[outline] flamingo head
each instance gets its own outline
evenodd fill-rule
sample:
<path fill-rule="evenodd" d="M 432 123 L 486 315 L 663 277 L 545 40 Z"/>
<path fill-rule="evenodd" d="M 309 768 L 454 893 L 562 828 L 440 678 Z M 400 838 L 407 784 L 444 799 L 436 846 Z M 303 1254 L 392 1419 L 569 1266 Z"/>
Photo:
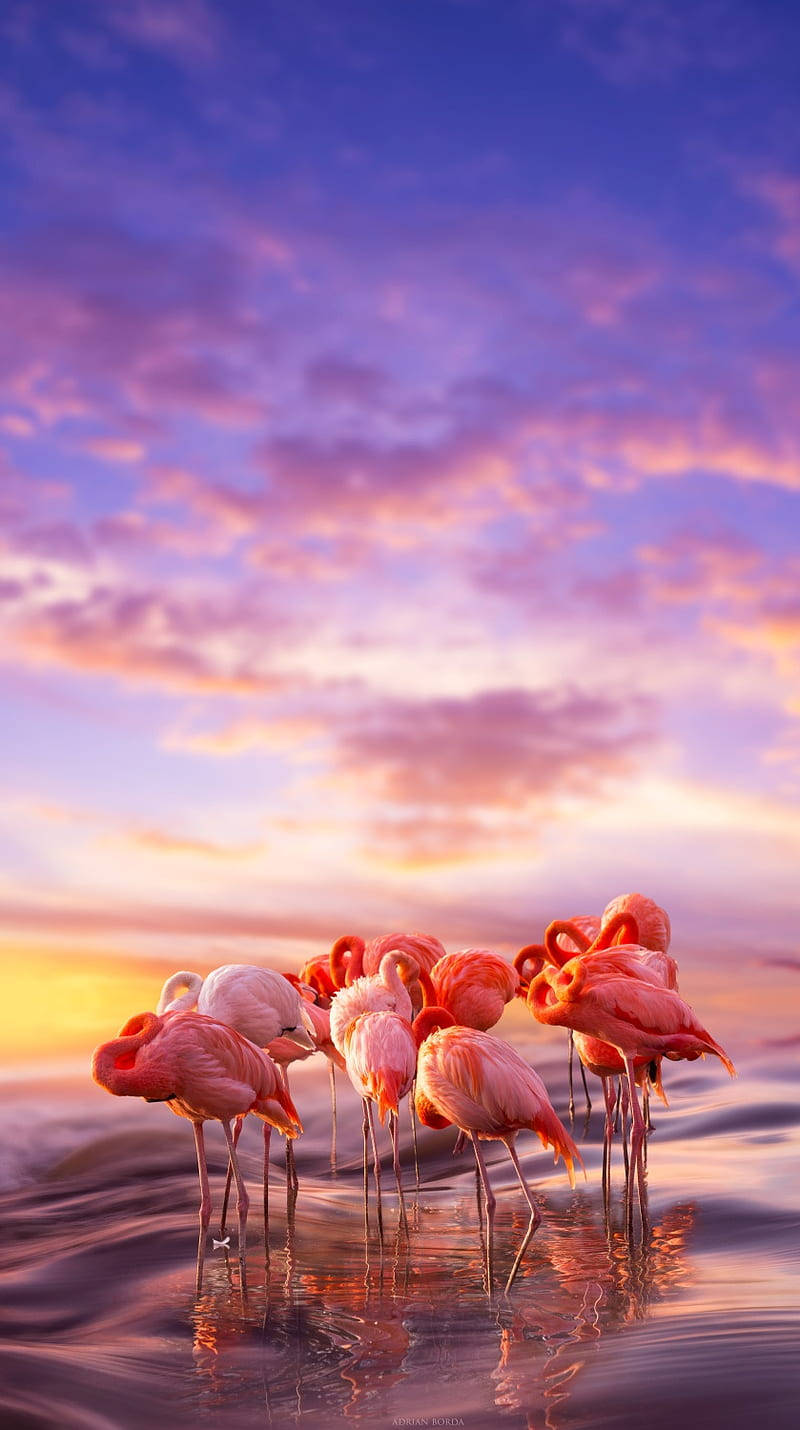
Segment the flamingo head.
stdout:
<path fill-rule="evenodd" d="M 126 1096 L 141 1096 L 150 1101 L 167 1101 L 176 1096 L 176 1069 L 170 1060 L 159 1056 L 158 1051 L 150 1047 L 165 1025 L 165 1018 L 151 1012 L 144 1012 L 128 1020 L 123 1026 L 117 1038 L 99 1046 L 94 1052 L 92 1060 L 92 1074 L 94 1081 L 115 1095 Z"/>

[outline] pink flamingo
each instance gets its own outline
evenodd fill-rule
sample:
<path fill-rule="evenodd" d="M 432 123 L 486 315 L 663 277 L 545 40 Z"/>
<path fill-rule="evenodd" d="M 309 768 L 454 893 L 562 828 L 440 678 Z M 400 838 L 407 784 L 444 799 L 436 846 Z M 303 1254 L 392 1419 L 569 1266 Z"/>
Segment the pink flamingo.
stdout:
<path fill-rule="evenodd" d="M 184 1011 L 196 1007 L 196 1011 L 226 1023 L 262 1049 L 274 1038 L 284 1035 L 290 1036 L 303 1046 L 313 1048 L 306 1025 L 305 1004 L 299 992 L 284 975 L 271 969 L 249 964 L 231 964 L 217 967 L 205 977 L 193 972 L 183 971 L 174 974 L 164 983 L 157 1006 L 157 1013 Z"/>
<path fill-rule="evenodd" d="M 332 999 L 330 1011 L 330 1036 L 334 1047 L 346 1058 L 348 1033 L 351 1025 L 363 1013 L 391 1012 L 398 1014 L 410 1024 L 414 1015 L 411 993 L 400 976 L 401 967 L 410 981 L 422 979 L 426 981 L 427 989 L 432 988 L 427 976 L 410 955 L 401 952 L 383 954 L 377 974 L 358 977 L 350 986 L 340 988 Z M 368 1098 L 363 1098 L 362 1131 L 365 1187 L 367 1178 L 367 1144 L 372 1125 Z M 412 1123 L 414 1134 L 415 1164 L 418 1168 L 416 1149 L 416 1130 Z"/>
<path fill-rule="evenodd" d="M 361 1013 L 385 1011 L 398 1013 L 410 1023 L 413 1016 L 413 1006 L 409 989 L 401 977 L 400 970 L 403 970 L 411 983 L 425 976 L 413 957 L 407 954 L 390 952 L 382 955 L 377 974 L 359 976 L 349 986 L 340 988 L 332 999 L 330 1011 L 330 1034 L 334 1047 L 345 1057 L 347 1028 Z"/>
<path fill-rule="evenodd" d="M 357 977 L 375 975 L 379 970 L 382 958 L 389 952 L 405 953 L 413 959 L 418 967 L 429 973 L 435 962 L 445 954 L 444 946 L 434 936 L 415 932 L 399 932 L 378 936 L 367 943 L 358 935 L 344 935 L 337 939 L 332 947 L 329 960 L 329 970 L 331 978 L 337 988 L 350 986 Z"/>
<path fill-rule="evenodd" d="M 574 1163 L 582 1164 L 578 1150 L 555 1112 L 540 1076 L 508 1045 L 488 1032 L 454 1024 L 451 1014 L 442 1008 L 426 1007 L 414 1023 L 414 1035 L 419 1048 L 415 1099 L 418 1117 L 426 1126 L 440 1128 L 452 1123 L 471 1139 L 486 1199 L 487 1227 L 487 1282 L 491 1290 L 491 1252 L 495 1203 L 479 1140 L 502 1140 L 511 1158 L 530 1211 L 530 1224 L 505 1287 L 508 1292 L 530 1239 L 542 1219 L 521 1168 L 514 1143 L 517 1133 L 525 1128 L 535 1132 L 544 1146 L 553 1146 L 556 1161 L 562 1155 L 567 1167 L 570 1183 L 574 1187 Z"/>
<path fill-rule="evenodd" d="M 666 953 L 670 943 L 671 927 L 667 913 L 650 898 L 640 893 L 631 893 L 618 896 L 608 903 L 601 917 L 601 926 L 606 926 L 617 913 L 631 913 L 635 919 L 638 931 L 638 941 L 641 946 L 651 950 Z"/>
<path fill-rule="evenodd" d="M 542 951 L 545 961 L 561 967 L 574 956 L 576 950 L 583 955 L 594 955 L 616 946 L 623 946 L 636 958 L 642 972 L 646 969 L 656 974 L 657 980 L 668 988 L 677 989 L 677 963 L 666 951 L 670 928 L 668 916 L 651 899 L 639 894 L 619 896 L 608 905 L 592 938 L 591 925 L 599 921 L 587 919 L 555 921 L 548 926 Z M 570 1098 L 570 1118 L 574 1116 L 573 1082 L 572 1075 L 573 1033 L 570 1029 L 569 1076 Z M 587 1117 L 592 1108 L 584 1069 L 587 1065 L 582 1058 L 580 1064 L 587 1105 Z M 644 920 L 650 943 L 645 945 L 640 931 L 639 916 Z M 649 1126 L 649 1095 L 645 1084 L 647 1120 Z M 613 1054 L 606 1060 L 606 1066 L 613 1066 L 616 1060 Z M 604 1093 L 607 1102 L 607 1089 L 604 1085 Z"/>
<path fill-rule="evenodd" d="M 410 1092 L 416 1073 L 417 1047 L 410 1023 L 396 1012 L 363 1012 L 349 1026 L 347 1032 L 345 1062 L 351 1082 L 365 1103 L 370 1128 L 376 1184 L 377 1213 L 379 1232 L 382 1237 L 382 1218 L 380 1180 L 380 1159 L 377 1148 L 371 1103 L 376 1102 L 382 1125 L 388 1112 L 395 1174 L 402 1222 L 407 1231 L 407 1221 L 402 1187 L 398 1137 L 399 1101 Z M 365 1178 L 365 1226 L 368 1221 Z"/>
<path fill-rule="evenodd" d="M 736 1070 L 725 1052 L 700 1023 L 692 1009 L 673 988 L 665 987 L 659 972 L 640 959 L 638 949 L 613 948 L 605 952 L 578 955 L 560 967 L 546 966 L 529 987 L 528 1005 L 536 1019 L 546 1024 L 565 1026 L 611 1045 L 622 1059 L 628 1081 L 632 1121 L 632 1160 L 638 1171 L 640 1196 L 643 1200 L 642 1142 L 645 1126 L 636 1091 L 636 1059 L 693 1060 L 709 1052 L 720 1058 L 731 1076 Z M 629 1181 L 628 1201 L 630 1210 L 632 1192 Z"/>
<path fill-rule="evenodd" d="M 445 955 L 430 970 L 435 1005 L 446 1008 L 452 1015 L 456 1023 L 485 1031 L 495 1025 L 501 1017 L 505 1007 L 518 993 L 520 980 L 517 970 L 498 954 L 484 949 L 469 949 Z"/>
<path fill-rule="evenodd" d="M 194 1012 L 158 1014 L 146 1012 L 127 1021 L 117 1038 L 98 1046 L 92 1057 L 92 1076 L 98 1084 L 117 1096 L 140 1096 L 149 1102 L 166 1101 L 175 1114 L 193 1122 L 201 1194 L 196 1291 L 201 1289 L 204 1252 L 211 1205 L 203 1132 L 205 1120 L 219 1120 L 223 1127 L 237 1189 L 240 1283 L 245 1288 L 246 1219 L 249 1199 L 237 1159 L 230 1124 L 232 1118 L 251 1111 L 264 1122 L 264 1170 L 265 1208 L 270 1134 L 273 1127 L 292 1140 L 304 1129 L 277 1069 L 264 1052 L 226 1024 Z"/>

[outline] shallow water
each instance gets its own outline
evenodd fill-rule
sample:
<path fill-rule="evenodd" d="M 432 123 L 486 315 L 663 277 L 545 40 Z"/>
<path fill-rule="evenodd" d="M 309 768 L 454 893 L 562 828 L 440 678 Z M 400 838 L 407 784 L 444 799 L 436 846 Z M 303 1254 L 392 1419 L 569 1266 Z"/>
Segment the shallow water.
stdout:
<path fill-rule="evenodd" d="M 194 1296 L 197 1190 L 191 1129 L 164 1108 L 111 1097 L 82 1080 L 22 1080 L 8 1086 L 4 1130 L 2 1406 L 2 1425 L 90 1430 L 143 1426 L 440 1425 L 542 1427 L 776 1426 L 796 1425 L 800 1390 L 797 1177 L 798 1128 L 797 1079 L 754 1051 L 734 1083 L 709 1062 L 669 1068 L 670 1110 L 657 1107 L 648 1154 L 648 1226 L 625 1230 L 620 1154 L 616 1151 L 610 1215 L 605 1217 L 600 1182 L 601 1116 L 597 1106 L 581 1145 L 588 1175 L 574 1190 L 533 1137 L 520 1136 L 519 1151 L 544 1216 L 508 1297 L 501 1290 L 527 1226 L 526 1206 L 502 1146 L 486 1143 L 498 1202 L 494 1237 L 495 1287 L 488 1295 L 472 1154 L 452 1158 L 453 1133 L 421 1133 L 422 1189 L 415 1193 L 408 1123 L 404 1120 L 404 1164 L 411 1235 L 399 1230 L 387 1146 L 384 1170 L 386 1229 L 382 1251 L 374 1227 L 365 1241 L 361 1192 L 359 1104 L 339 1079 L 339 1172 L 330 1176 L 327 1070 L 313 1062 L 298 1068 L 291 1081 L 308 1130 L 296 1147 L 301 1186 L 294 1218 L 287 1222 L 281 1140 L 273 1137 L 269 1266 L 260 1234 L 260 1125 L 248 1125 L 240 1146 L 252 1194 L 248 1235 L 248 1293 L 242 1300 L 235 1252 L 208 1248 L 202 1295 Z M 552 1040 L 535 1056 L 560 1112 L 567 1098 L 561 1045 Z M 221 1129 L 207 1128 L 216 1214 L 225 1162 Z"/>

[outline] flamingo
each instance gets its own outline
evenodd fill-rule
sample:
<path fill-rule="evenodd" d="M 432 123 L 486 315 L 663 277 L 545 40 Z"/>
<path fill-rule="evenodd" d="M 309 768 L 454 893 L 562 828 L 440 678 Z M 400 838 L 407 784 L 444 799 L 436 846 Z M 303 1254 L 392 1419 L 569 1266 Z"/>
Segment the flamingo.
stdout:
<path fill-rule="evenodd" d="M 654 901 L 640 894 L 620 895 L 608 904 L 600 920 L 585 918 L 553 921 L 547 928 L 542 952 L 544 961 L 561 967 L 576 954 L 594 955 L 615 946 L 624 946 L 635 955 L 641 966 L 656 973 L 658 981 L 668 988 L 677 989 L 677 962 L 666 952 L 669 941 L 670 925 L 668 916 Z M 570 1028 L 569 1070 L 570 1118 L 574 1116 L 573 1080 L 572 1076 L 573 1032 Z M 592 1108 L 584 1069 L 587 1065 L 582 1058 L 580 1064 L 587 1106 L 587 1117 Z M 612 1055 L 604 1061 L 606 1066 L 613 1066 L 616 1058 Z M 640 917 L 644 923 L 645 935 L 640 931 Z M 649 1099 L 647 1105 L 647 1118 L 649 1127 Z"/>
<path fill-rule="evenodd" d="M 324 1007 L 328 1007 L 337 986 L 332 980 L 329 967 L 330 961 L 329 955 L 318 955 L 307 961 L 300 970 L 299 979 L 303 984 L 311 987 L 315 994 L 317 1004 Z"/>
<path fill-rule="evenodd" d="M 348 1032 L 351 1024 L 363 1013 L 389 1012 L 397 1013 L 410 1024 L 413 1017 L 413 1006 L 409 991 L 401 979 L 399 969 L 403 968 L 409 978 L 428 979 L 411 955 L 401 953 L 384 953 L 377 974 L 360 976 L 348 987 L 341 987 L 333 997 L 330 1010 L 330 1035 L 334 1048 L 346 1058 Z M 365 1188 L 367 1176 L 367 1141 L 371 1125 L 368 1099 L 363 1098 L 363 1116 L 362 1129 Z M 414 1133 L 416 1166 L 416 1134 Z"/>
<path fill-rule="evenodd" d="M 671 940 L 671 925 L 667 913 L 650 898 L 640 893 L 632 893 L 617 896 L 608 903 L 601 917 L 601 926 L 606 926 L 617 913 L 629 912 L 634 916 L 638 929 L 638 940 L 641 946 L 651 950 L 666 953 Z"/>
<path fill-rule="evenodd" d="M 348 986 L 359 977 L 377 973 L 382 959 L 387 952 L 406 953 L 427 973 L 445 953 L 444 946 L 434 936 L 415 932 L 399 932 L 377 936 L 367 943 L 358 935 L 344 935 L 337 939 L 332 947 L 329 958 L 329 970 L 331 978 L 337 988 Z"/>
<path fill-rule="evenodd" d="M 430 969 L 430 978 L 433 988 L 435 1005 L 446 1008 L 453 1016 L 456 1023 L 485 1031 L 495 1025 L 501 1017 L 505 1007 L 518 993 L 520 980 L 517 970 L 499 955 L 484 949 L 469 949 L 445 955 Z"/>
<path fill-rule="evenodd" d="M 304 1017 L 304 1002 L 298 990 L 281 974 L 271 969 L 249 964 L 230 964 L 217 967 L 204 978 L 197 973 L 182 971 L 173 974 L 164 984 L 157 1005 L 157 1013 L 184 1011 L 196 1007 L 197 1011 L 226 1023 L 262 1049 L 275 1038 L 286 1034 L 305 1047 L 313 1048 Z"/>
<path fill-rule="evenodd" d="M 643 1194 L 641 1147 L 645 1126 L 636 1091 L 635 1059 L 693 1060 L 710 1052 L 720 1058 L 730 1075 L 736 1074 L 732 1063 L 723 1049 L 702 1026 L 694 1012 L 675 989 L 664 985 L 660 971 L 642 960 L 639 949 L 617 948 L 603 952 L 578 955 L 559 968 L 548 966 L 531 982 L 527 1003 L 534 1016 L 542 1023 L 568 1027 L 610 1044 L 623 1061 L 629 1086 L 632 1122 L 632 1158 L 638 1170 L 640 1198 Z"/>
<path fill-rule="evenodd" d="M 411 981 L 424 975 L 413 957 L 401 952 L 383 954 L 376 974 L 359 976 L 349 986 L 339 988 L 332 1000 L 330 1011 L 330 1034 L 334 1047 L 346 1057 L 346 1036 L 349 1025 L 362 1013 L 384 1011 L 397 1012 L 410 1023 L 413 1016 L 413 1006 L 409 990 L 400 976 L 400 968 L 404 970 Z"/>
<path fill-rule="evenodd" d="M 573 1187 L 575 1162 L 581 1163 L 580 1153 L 552 1107 L 542 1078 L 508 1044 L 487 1032 L 456 1024 L 446 1009 L 428 1006 L 420 1013 L 413 1027 L 418 1049 L 417 1078 L 415 1098 L 417 1115 L 426 1126 L 440 1128 L 451 1122 L 471 1139 L 486 1199 L 487 1229 L 487 1281 L 491 1290 L 491 1244 L 496 1199 L 492 1191 L 479 1140 L 502 1140 L 511 1158 L 530 1211 L 530 1224 L 505 1287 L 509 1290 L 528 1242 L 542 1219 L 522 1170 L 514 1143 L 517 1133 L 525 1128 L 535 1132 L 544 1146 L 553 1146 L 556 1162 L 560 1154 L 563 1158 Z"/>
<path fill-rule="evenodd" d="M 382 1125 L 388 1112 L 393 1154 L 393 1162 L 402 1221 L 407 1231 L 407 1222 L 402 1188 L 398 1138 L 399 1101 L 410 1092 L 416 1073 L 417 1048 L 411 1025 L 405 1018 L 394 1012 L 363 1012 L 347 1027 L 345 1060 L 347 1071 L 353 1086 L 366 1105 L 372 1142 L 376 1184 L 379 1229 L 382 1235 L 382 1217 L 380 1195 L 380 1160 L 377 1149 L 371 1103 L 376 1102 Z M 367 1208 L 365 1199 L 365 1223 L 367 1219 Z"/>
<path fill-rule="evenodd" d="M 239 1267 L 241 1289 L 245 1289 L 246 1220 L 249 1198 L 238 1162 L 230 1124 L 232 1118 L 251 1111 L 264 1122 L 264 1183 L 266 1189 L 269 1143 L 273 1126 L 291 1140 L 302 1132 L 302 1124 L 275 1065 L 258 1047 L 225 1023 L 195 1012 L 156 1014 L 147 1011 L 128 1020 L 116 1038 L 97 1047 L 92 1058 L 92 1076 L 97 1083 L 116 1096 L 140 1096 L 150 1102 L 166 1101 L 174 1113 L 193 1123 L 201 1195 L 196 1290 L 200 1294 L 206 1234 L 212 1211 L 203 1133 L 205 1120 L 219 1120 L 223 1127 L 237 1189 Z"/>

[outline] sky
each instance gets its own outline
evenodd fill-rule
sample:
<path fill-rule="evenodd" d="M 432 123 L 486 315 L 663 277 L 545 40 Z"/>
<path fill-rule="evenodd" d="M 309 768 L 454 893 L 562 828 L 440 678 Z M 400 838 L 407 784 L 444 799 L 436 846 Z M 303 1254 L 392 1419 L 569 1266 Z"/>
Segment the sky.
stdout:
<path fill-rule="evenodd" d="M 762 970 L 797 963 L 797 798 L 800 785 L 800 323 L 800 18 L 795 5 L 756 0 L 327 0 L 9 0 L 0 19 L 0 760 L 0 943 L 9 960 L 151 957 L 166 969 L 249 959 L 296 963 L 345 932 L 424 928 L 448 945 L 516 949 L 554 917 L 600 911 L 615 894 L 640 888 L 671 912 L 678 954 Z"/>

